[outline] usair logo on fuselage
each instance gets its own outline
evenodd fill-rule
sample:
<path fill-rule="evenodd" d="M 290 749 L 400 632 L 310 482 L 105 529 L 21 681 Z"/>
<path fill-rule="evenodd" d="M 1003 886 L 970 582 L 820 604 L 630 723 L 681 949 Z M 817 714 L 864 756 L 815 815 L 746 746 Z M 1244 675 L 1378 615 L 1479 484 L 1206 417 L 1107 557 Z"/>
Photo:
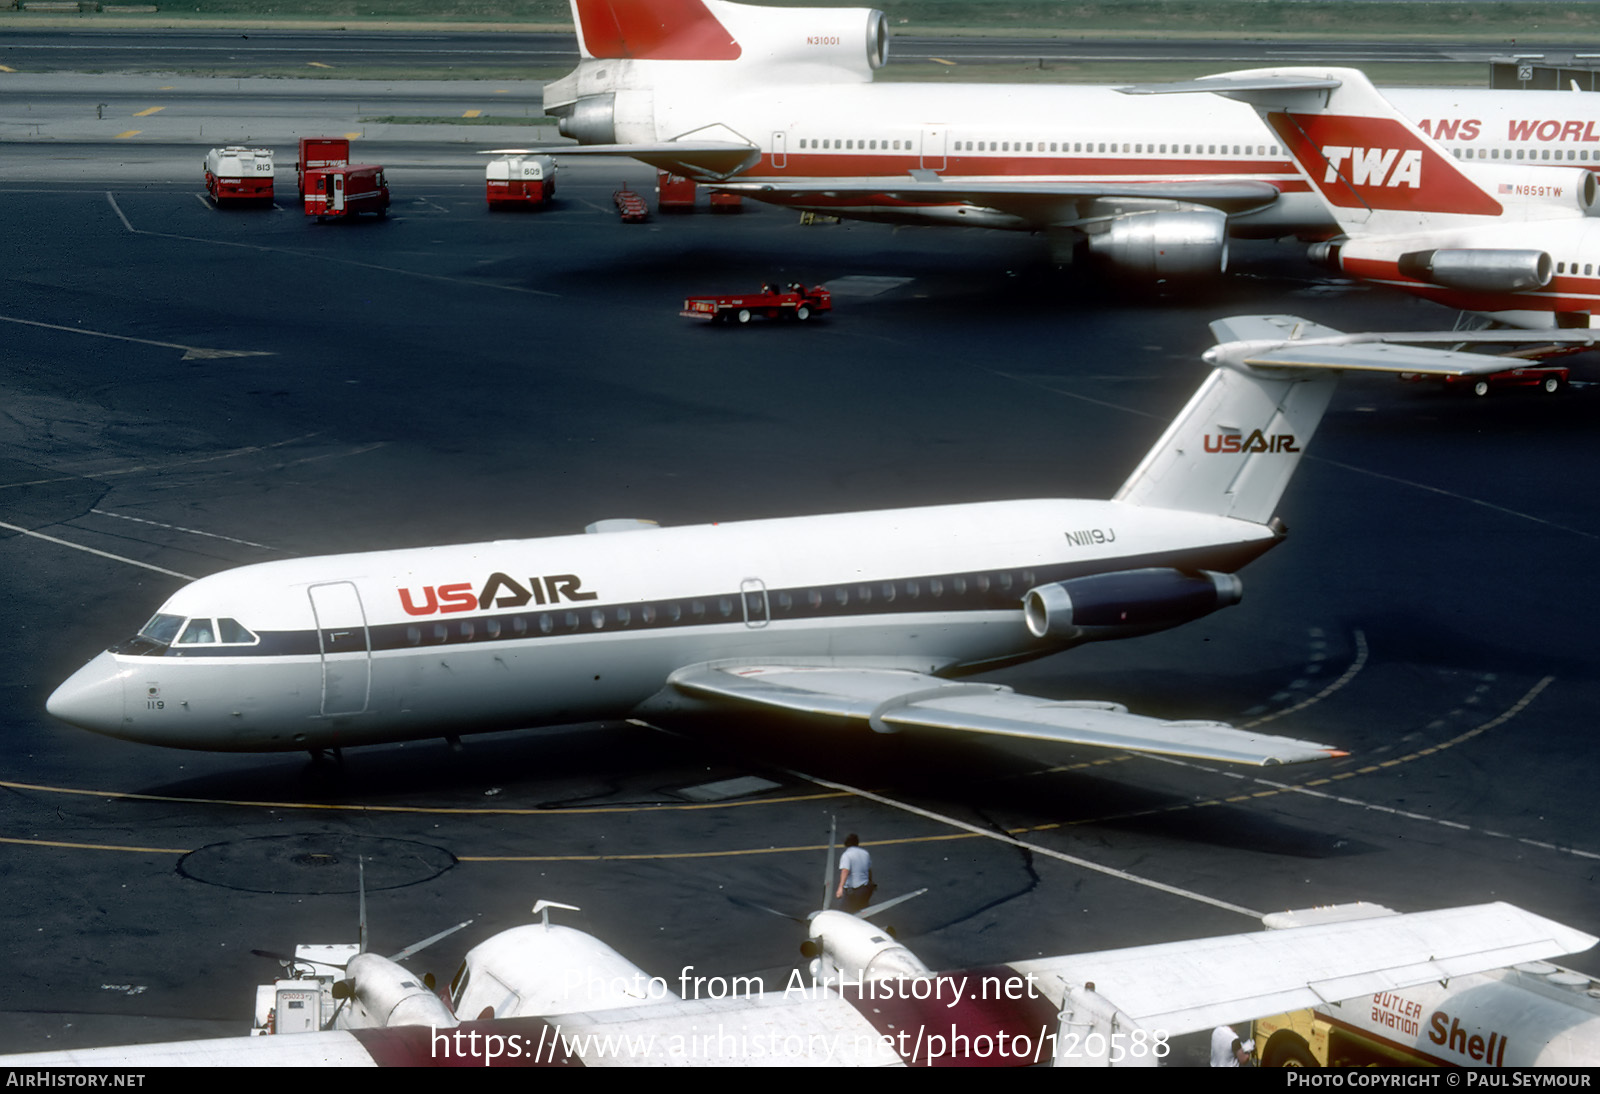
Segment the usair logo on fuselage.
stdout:
<path fill-rule="evenodd" d="M 397 590 L 404 611 L 411 616 L 479 610 L 518 608 L 532 602 L 538 605 L 556 604 L 564 600 L 574 602 L 598 600 L 598 593 L 581 590 L 582 580 L 578 575 L 561 574 L 530 577 L 526 585 L 502 572 L 495 572 L 488 577 L 481 591 L 475 593 L 470 582 L 423 586 L 419 603 L 408 587 Z"/>

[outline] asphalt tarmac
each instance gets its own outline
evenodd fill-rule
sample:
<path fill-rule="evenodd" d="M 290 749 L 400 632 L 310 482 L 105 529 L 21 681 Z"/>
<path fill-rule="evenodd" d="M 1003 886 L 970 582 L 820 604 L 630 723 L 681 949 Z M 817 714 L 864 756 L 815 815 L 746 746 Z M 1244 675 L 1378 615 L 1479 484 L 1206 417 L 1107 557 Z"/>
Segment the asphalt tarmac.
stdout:
<path fill-rule="evenodd" d="M 830 817 L 868 845 L 884 892 L 930 888 L 891 916 L 909 947 L 938 969 L 1255 929 L 1253 913 L 1359 899 L 1410 911 L 1499 899 L 1592 930 L 1600 843 L 1588 785 L 1597 686 L 1593 578 L 1600 521 L 1588 481 L 1600 455 L 1600 387 L 1472 399 L 1378 378 L 1345 383 L 1283 504 L 1289 540 L 1245 571 L 1243 604 L 1161 636 L 1089 647 L 991 677 L 1036 694 L 1118 700 L 1145 714 L 1218 718 L 1343 745 L 1348 760 L 1261 772 L 1034 747 L 719 725 L 676 736 L 629 723 L 559 728 L 350 751 L 341 770 L 314 772 L 305 757 L 192 754 L 104 739 L 54 722 L 42 707 L 55 683 L 150 616 L 182 579 L 270 558 L 572 532 L 601 517 L 648 517 L 672 524 L 1001 498 L 1110 495 L 1202 379 L 1208 320 L 1227 314 L 1289 312 L 1348 329 L 1433 329 L 1452 320 L 1442 309 L 1318 277 L 1290 244 L 1240 246 L 1231 273 L 1202 288 L 1125 287 L 1050 266 L 1039 239 L 1001 233 L 819 224 L 770 208 L 619 223 L 609 197 L 622 181 L 649 190 L 647 173 L 625 163 L 564 170 L 554 207 L 527 215 L 488 212 L 476 159 L 392 171 L 393 215 L 324 225 L 297 214 L 282 171 L 276 208 L 218 210 L 203 197 L 196 146 L 162 169 L 98 184 L 45 150 L 0 193 L 0 561 L 3 764 L 0 835 L 11 965 L 0 1052 L 245 1032 L 256 985 L 276 969 L 249 951 L 355 938 L 357 856 L 366 860 L 373 948 L 388 953 L 467 917 L 475 923 L 411 962 L 447 978 L 469 946 L 516 923 L 540 897 L 582 906 L 564 917 L 662 977 L 760 974 L 776 985 L 797 965 L 801 929 L 754 906 L 801 914 L 818 905 Z M 774 277 L 830 284 L 838 306 L 825 323 L 717 329 L 677 317 L 685 294 L 746 289 Z M 746 776 L 754 792 L 707 805 L 700 787 Z M 1595 953 L 1565 963 L 1600 973 Z"/>

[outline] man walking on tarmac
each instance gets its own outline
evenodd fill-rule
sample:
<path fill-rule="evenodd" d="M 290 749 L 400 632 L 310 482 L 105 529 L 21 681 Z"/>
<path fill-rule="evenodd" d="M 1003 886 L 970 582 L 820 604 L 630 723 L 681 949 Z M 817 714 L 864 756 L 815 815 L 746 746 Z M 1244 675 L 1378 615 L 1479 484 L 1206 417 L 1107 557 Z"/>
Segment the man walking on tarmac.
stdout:
<path fill-rule="evenodd" d="M 872 880 L 870 854 L 859 846 L 858 836 L 852 832 L 845 838 L 845 849 L 840 858 L 840 875 L 834 898 L 840 900 L 839 910 L 853 914 L 859 912 L 867 906 L 876 887 Z"/>

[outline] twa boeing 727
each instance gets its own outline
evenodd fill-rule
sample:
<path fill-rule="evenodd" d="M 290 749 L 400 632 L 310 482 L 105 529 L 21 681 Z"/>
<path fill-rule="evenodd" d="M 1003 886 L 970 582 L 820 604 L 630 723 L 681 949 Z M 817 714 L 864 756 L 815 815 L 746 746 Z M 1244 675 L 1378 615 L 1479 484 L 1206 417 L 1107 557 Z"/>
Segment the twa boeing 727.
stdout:
<path fill-rule="evenodd" d="M 1132 95 L 1208 90 L 1253 104 L 1278 136 L 1346 234 L 1333 242 L 1313 246 L 1313 257 L 1353 275 L 1519 327 L 1589 328 L 1600 296 L 1600 187 L 1593 172 L 1576 166 L 1506 164 L 1452 156 L 1450 150 L 1405 117 L 1356 69 L 1256 69 L 1175 85 L 1128 89 Z"/>
<path fill-rule="evenodd" d="M 1108 86 L 873 83 L 888 54 L 889 36 L 884 13 L 869 9 L 767 8 L 710 0 L 571 0 L 582 59 L 576 71 L 545 87 L 545 108 L 580 145 L 545 149 L 560 155 L 626 154 L 668 171 L 766 202 L 893 223 L 959 225 L 1046 232 L 1059 258 L 1085 253 L 1125 272 L 1154 277 L 1206 275 L 1226 268 L 1228 236 L 1326 238 L 1338 230 L 1275 136 L 1245 106 L 1205 95 L 1158 102 L 1126 98 Z M 1397 107 L 1455 150 L 1530 163 L 1600 164 L 1600 111 L 1592 94 L 1398 89 L 1390 93 Z"/>
<path fill-rule="evenodd" d="M 838 720 L 884 732 L 930 728 L 1258 764 L 1298 762 L 1339 754 L 1328 745 L 1244 732 L 1220 723 L 1153 720 L 1107 702 L 1052 702 L 954 678 L 1096 641 L 1148 634 L 1204 616 L 1240 599 L 1238 569 L 1282 540 L 1274 509 L 1326 407 L 1339 369 L 1487 371 L 1504 365 L 1492 357 L 1381 345 L 1381 336 L 1345 336 L 1291 317 L 1240 317 L 1212 325 L 1228 343 L 1207 353 L 1215 369 L 1112 500 L 1024 500 L 670 528 L 639 521 L 600 521 L 582 535 L 317 557 L 247 566 L 207 576 L 177 591 L 136 635 L 102 652 L 53 692 L 47 709 L 66 722 L 121 738 L 183 748 L 229 751 L 309 750 L 627 716 L 648 718 L 716 709 Z"/>

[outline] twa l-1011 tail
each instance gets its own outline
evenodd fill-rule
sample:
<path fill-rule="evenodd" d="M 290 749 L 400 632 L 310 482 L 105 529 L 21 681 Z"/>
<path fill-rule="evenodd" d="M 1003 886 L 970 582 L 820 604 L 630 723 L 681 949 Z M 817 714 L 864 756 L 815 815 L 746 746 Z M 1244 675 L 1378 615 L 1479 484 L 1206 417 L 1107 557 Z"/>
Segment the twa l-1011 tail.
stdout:
<path fill-rule="evenodd" d="M 1175 85 L 1126 89 L 1133 94 L 1209 91 L 1251 104 L 1275 133 L 1347 237 L 1312 248 L 1313 257 L 1359 277 L 1399 287 L 1453 307 L 1486 313 L 1513 325 L 1533 327 L 1587 327 L 1600 293 L 1595 267 L 1600 256 L 1600 187 L 1588 169 L 1529 164 L 1486 163 L 1454 155 L 1401 113 L 1358 70 L 1294 68 L 1244 71 Z"/>

